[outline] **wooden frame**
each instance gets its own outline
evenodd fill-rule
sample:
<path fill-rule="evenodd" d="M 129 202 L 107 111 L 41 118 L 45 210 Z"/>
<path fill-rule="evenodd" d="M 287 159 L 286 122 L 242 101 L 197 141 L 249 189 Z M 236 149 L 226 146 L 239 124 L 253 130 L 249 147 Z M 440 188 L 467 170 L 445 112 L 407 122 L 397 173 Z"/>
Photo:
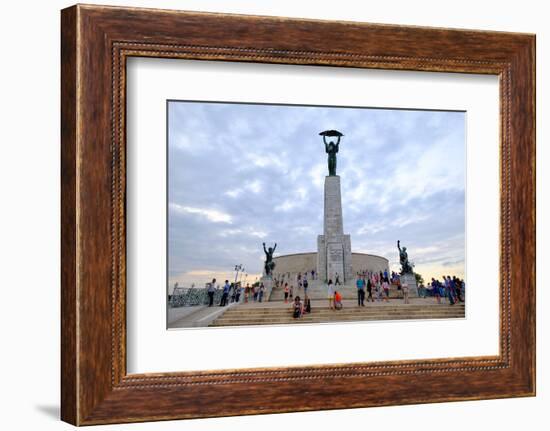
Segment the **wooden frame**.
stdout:
<path fill-rule="evenodd" d="M 535 145 L 535 35 L 321 21 L 78 5 L 62 11 L 61 45 L 62 49 L 62 151 L 62 248 L 62 341 L 61 418 L 76 425 L 251 414 L 525 396 L 535 395 Z M 501 162 L 500 355 L 493 357 L 475 357 L 259 369 L 127 375 L 125 343 L 125 151 L 125 66 L 128 56 L 136 56 L 351 67 L 492 74 L 500 76 Z M 227 399 L 242 399 L 237 408 Z M 294 380 L 305 382 L 297 387 Z"/>

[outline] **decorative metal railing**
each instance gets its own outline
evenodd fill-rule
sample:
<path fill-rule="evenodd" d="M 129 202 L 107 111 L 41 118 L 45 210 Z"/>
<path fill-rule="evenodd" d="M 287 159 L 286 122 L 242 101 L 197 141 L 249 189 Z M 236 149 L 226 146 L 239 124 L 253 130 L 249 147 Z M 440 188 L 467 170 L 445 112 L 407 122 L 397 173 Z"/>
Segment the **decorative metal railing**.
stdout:
<path fill-rule="evenodd" d="M 209 297 L 207 292 L 207 288 L 194 288 L 196 287 L 188 288 L 176 287 L 173 292 L 168 298 L 168 306 L 171 308 L 190 306 L 207 305 L 209 304 Z M 219 304 L 221 300 L 223 292 L 223 289 L 216 289 L 214 295 L 214 304 Z M 233 288 L 230 292 L 227 303 L 234 302 Z M 242 294 L 240 299 L 242 300 Z"/>

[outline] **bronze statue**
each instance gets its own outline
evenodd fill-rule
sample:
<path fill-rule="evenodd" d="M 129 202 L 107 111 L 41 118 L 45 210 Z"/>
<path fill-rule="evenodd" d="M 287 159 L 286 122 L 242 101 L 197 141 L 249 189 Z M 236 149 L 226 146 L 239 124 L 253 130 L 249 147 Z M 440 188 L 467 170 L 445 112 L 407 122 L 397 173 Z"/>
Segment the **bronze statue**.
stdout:
<path fill-rule="evenodd" d="M 273 260 L 273 255 L 275 251 L 277 244 L 275 243 L 273 247 L 266 248 L 265 241 L 263 244 L 263 249 L 266 256 L 265 265 L 264 264 L 265 275 L 267 276 L 271 276 L 273 271 L 275 267 L 275 263 Z"/>
<path fill-rule="evenodd" d="M 412 273 L 414 271 L 412 270 L 413 264 L 412 266 L 408 259 L 408 255 L 406 247 L 401 248 L 400 246 L 400 242 L 398 239 L 397 244 L 397 246 L 399 250 L 400 257 L 401 271 L 401 275 L 408 273 Z"/>
<path fill-rule="evenodd" d="M 336 130 L 328 130 L 320 133 L 319 135 L 323 136 L 323 141 L 325 145 L 325 149 L 328 156 L 328 164 L 329 176 L 336 176 L 336 172 L 337 160 L 336 155 L 339 150 L 339 145 L 341 137 L 344 136 L 342 133 Z M 327 137 L 337 137 L 336 142 L 331 141 L 327 142 Z"/>

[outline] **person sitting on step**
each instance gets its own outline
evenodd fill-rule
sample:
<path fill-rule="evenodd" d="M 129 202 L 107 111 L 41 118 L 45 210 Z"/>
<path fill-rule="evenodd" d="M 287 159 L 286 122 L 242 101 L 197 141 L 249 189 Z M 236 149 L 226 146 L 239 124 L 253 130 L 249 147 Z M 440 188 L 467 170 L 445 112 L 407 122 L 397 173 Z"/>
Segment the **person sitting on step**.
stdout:
<path fill-rule="evenodd" d="M 336 310 L 339 310 L 343 308 L 342 299 L 342 295 L 337 291 L 335 291 L 334 298 L 334 305 Z"/>
<path fill-rule="evenodd" d="M 293 318 L 301 318 L 303 314 L 303 305 L 301 301 L 299 296 L 296 296 L 293 303 L 292 307 L 293 313 Z"/>

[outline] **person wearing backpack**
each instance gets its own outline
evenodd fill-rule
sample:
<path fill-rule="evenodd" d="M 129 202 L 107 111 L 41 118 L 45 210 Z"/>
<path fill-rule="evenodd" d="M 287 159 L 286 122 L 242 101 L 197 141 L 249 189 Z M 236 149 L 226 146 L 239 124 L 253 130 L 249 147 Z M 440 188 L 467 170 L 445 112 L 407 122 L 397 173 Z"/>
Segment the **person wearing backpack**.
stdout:
<path fill-rule="evenodd" d="M 308 281 L 307 278 L 304 278 L 303 283 L 304 293 L 305 298 L 307 294 L 308 285 Z"/>

